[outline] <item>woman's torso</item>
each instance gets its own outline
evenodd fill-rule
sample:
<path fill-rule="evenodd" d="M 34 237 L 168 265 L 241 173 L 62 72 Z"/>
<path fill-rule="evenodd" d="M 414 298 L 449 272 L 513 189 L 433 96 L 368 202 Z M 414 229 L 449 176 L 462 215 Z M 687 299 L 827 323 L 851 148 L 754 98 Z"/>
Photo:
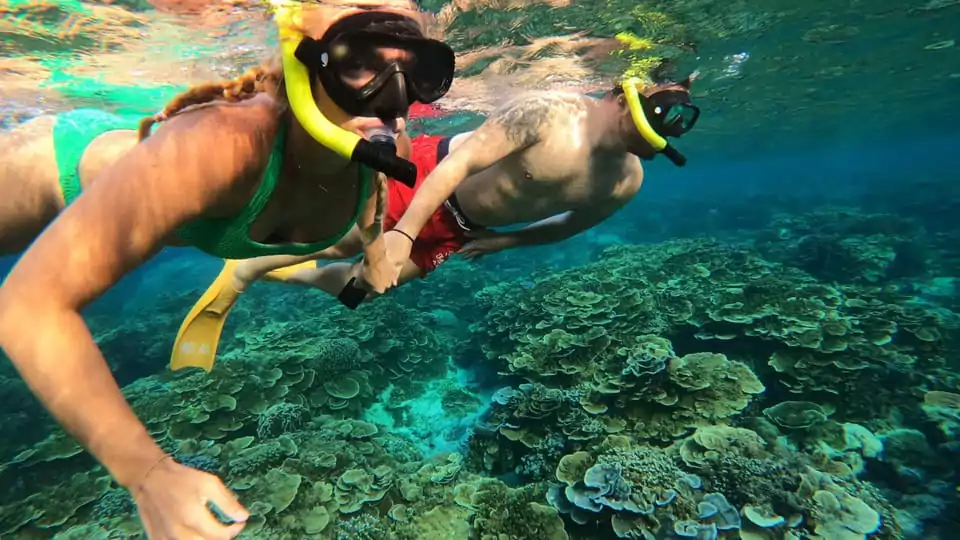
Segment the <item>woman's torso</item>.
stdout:
<path fill-rule="evenodd" d="M 340 236 L 358 212 L 364 192 L 360 183 L 365 178 L 355 163 L 329 174 L 300 170 L 290 153 L 272 143 L 254 161 L 260 165 L 236 180 L 237 189 L 232 190 L 204 213 L 204 219 L 222 220 L 238 217 L 255 196 L 270 171 L 270 152 L 279 152 L 282 160 L 275 174 L 276 182 L 263 208 L 245 228 L 250 241 L 263 244 L 318 243 Z M 138 142 L 136 130 L 108 131 L 100 135 L 85 149 L 78 168 L 81 187 L 87 188 L 102 171 L 114 163 Z M 277 143 L 276 137 L 289 126 L 270 98 L 263 96 L 242 103 L 209 105 L 222 108 L 217 112 L 236 116 L 244 125 Z M 167 171 L 170 182 L 176 182 L 178 170 L 182 167 L 230 167 L 228 163 L 205 162 L 201 164 L 171 163 Z M 202 145 L 216 144 L 216 134 L 182 130 L 177 136 L 190 137 L 193 144 Z M 168 245 L 185 245 L 183 237 L 189 234 L 173 234 L 168 241 Z M 158 129 L 178 129 L 175 116 L 167 125 L 161 124 Z M 204 114 L 203 108 L 183 114 Z"/>

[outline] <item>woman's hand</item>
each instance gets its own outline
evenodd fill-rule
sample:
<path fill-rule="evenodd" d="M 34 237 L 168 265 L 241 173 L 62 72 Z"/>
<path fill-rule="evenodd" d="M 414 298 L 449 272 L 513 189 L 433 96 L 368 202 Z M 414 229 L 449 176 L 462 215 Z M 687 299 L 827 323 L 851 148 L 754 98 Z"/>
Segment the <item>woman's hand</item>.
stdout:
<path fill-rule="evenodd" d="M 517 245 L 515 238 L 508 233 L 500 233 L 488 230 L 478 230 L 468 232 L 467 236 L 473 240 L 459 250 L 460 255 L 469 260 L 481 258 L 480 257 L 514 247 Z"/>
<path fill-rule="evenodd" d="M 167 457 L 149 471 L 143 481 L 131 490 L 147 535 L 152 540 L 200 539 L 209 540 L 225 540 L 235 538 L 243 529 L 250 514 L 217 476 L 184 466 Z M 225 526 L 207 507 L 211 503 L 233 523 Z"/>

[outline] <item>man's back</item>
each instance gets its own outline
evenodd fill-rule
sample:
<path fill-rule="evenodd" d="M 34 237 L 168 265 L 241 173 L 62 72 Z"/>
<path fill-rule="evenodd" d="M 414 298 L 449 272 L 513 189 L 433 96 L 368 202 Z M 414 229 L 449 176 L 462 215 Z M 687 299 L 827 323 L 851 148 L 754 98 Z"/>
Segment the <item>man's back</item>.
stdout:
<path fill-rule="evenodd" d="M 628 200 L 639 190 L 643 175 L 642 167 L 636 157 L 624 151 L 604 150 L 601 145 L 605 122 L 617 120 L 604 117 L 598 101 L 582 95 L 552 92 L 525 95 L 504 105 L 490 115 L 505 125 L 507 137 L 517 140 L 530 139 L 536 142 L 502 159 L 489 168 L 465 179 L 455 191 L 465 214 L 472 220 L 485 226 L 504 226 L 534 221 L 577 209 L 588 212 L 592 206 L 605 207 L 614 200 Z M 464 133 L 451 140 L 450 151 L 454 151 L 471 133 Z"/>

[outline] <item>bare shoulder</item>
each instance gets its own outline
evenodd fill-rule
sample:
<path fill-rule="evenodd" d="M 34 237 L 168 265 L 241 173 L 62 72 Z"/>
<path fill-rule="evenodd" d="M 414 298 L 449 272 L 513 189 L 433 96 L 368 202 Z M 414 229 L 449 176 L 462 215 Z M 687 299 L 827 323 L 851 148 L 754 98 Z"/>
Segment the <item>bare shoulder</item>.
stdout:
<path fill-rule="evenodd" d="M 237 103 L 215 102 L 190 109 L 173 117 L 159 126 L 155 131 L 156 137 L 165 131 L 176 134 L 177 139 L 188 140 L 193 144 L 209 142 L 218 147 L 248 144 L 263 141 L 272 141 L 276 134 L 280 124 L 281 113 L 275 102 L 266 95 Z"/>
<path fill-rule="evenodd" d="M 261 171 L 266 167 L 274 140 L 281 125 L 281 113 L 271 99 L 264 95 L 265 99 L 255 98 L 241 103 L 216 103 L 195 108 L 177 115 L 160 125 L 151 136 L 141 144 L 151 145 L 155 156 L 163 162 L 156 164 L 170 170 L 172 174 L 196 178 L 214 190 L 238 191 L 238 195 L 246 193 L 250 187 L 259 183 Z"/>
<path fill-rule="evenodd" d="M 493 111 L 487 121 L 502 128 L 510 140 L 519 145 L 528 145 L 539 139 L 542 135 L 560 127 L 560 125 L 574 121 L 587 111 L 584 97 L 576 94 L 560 92 L 529 92 L 521 95 L 505 103 Z"/>
<path fill-rule="evenodd" d="M 629 154 L 625 156 L 623 180 L 622 183 L 626 189 L 632 190 L 631 195 L 641 188 L 644 178 L 644 169 L 641 160 L 634 156 Z"/>
<path fill-rule="evenodd" d="M 639 191 L 642 186 L 644 178 L 644 170 L 641 161 L 632 155 L 626 155 L 624 164 L 622 180 L 618 184 L 617 188 L 614 193 L 614 197 L 620 202 L 625 203 L 634 197 Z"/>

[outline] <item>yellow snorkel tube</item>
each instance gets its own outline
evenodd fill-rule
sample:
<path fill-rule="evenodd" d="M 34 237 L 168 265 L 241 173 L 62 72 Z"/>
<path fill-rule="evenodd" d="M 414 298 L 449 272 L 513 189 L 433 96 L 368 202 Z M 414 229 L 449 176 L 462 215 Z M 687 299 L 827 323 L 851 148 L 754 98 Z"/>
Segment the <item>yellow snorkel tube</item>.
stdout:
<path fill-rule="evenodd" d="M 678 167 L 684 166 L 687 160 L 685 156 L 671 146 L 667 140 L 653 129 L 648 120 L 641 104 L 638 89 L 646 85 L 638 78 L 634 77 L 624 80 L 621 86 L 629 108 L 633 122 L 641 136 L 659 152 L 664 154 Z"/>
<path fill-rule="evenodd" d="M 415 186 L 417 172 L 415 164 L 397 156 L 392 146 L 371 143 L 356 134 L 341 128 L 328 120 L 318 108 L 312 94 L 309 70 L 296 57 L 296 51 L 304 36 L 296 28 L 302 28 L 301 2 L 297 0 L 270 0 L 278 30 L 287 98 L 294 115 L 303 128 L 319 143 L 346 159 L 362 163 L 410 186 Z"/>

